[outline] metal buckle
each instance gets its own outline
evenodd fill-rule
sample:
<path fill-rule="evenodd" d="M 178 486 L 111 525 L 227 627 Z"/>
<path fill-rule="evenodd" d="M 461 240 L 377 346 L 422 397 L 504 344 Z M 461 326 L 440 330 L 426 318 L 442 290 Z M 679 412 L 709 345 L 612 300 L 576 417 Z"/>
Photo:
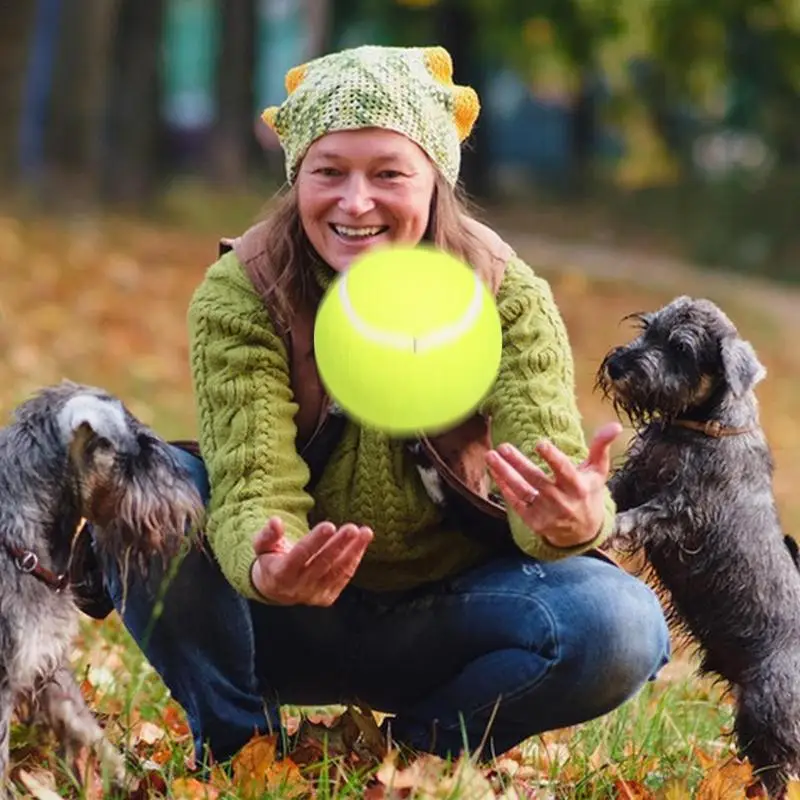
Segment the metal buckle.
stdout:
<path fill-rule="evenodd" d="M 39 561 L 38 556 L 33 552 L 27 551 L 16 558 L 16 565 L 19 570 L 24 573 L 32 573 L 39 567 Z"/>

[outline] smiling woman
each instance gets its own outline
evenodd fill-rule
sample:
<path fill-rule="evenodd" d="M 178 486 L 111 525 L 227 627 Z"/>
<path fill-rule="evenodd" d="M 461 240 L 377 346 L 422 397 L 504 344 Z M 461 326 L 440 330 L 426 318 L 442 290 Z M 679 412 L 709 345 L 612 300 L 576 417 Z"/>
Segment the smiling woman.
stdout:
<path fill-rule="evenodd" d="M 344 271 L 356 257 L 375 245 L 387 242 L 416 244 L 422 240 L 428 227 L 435 184 L 435 168 L 420 147 L 402 134 L 387 130 L 367 128 L 359 130 L 334 132 L 312 144 L 302 162 L 297 176 L 297 200 L 302 225 L 311 244 L 319 256 L 335 271 Z"/>
<path fill-rule="evenodd" d="M 462 141 L 469 135 L 480 109 L 474 90 L 453 84 L 450 57 L 442 48 L 366 47 L 327 55 L 289 71 L 286 101 L 263 116 L 277 133 L 286 156 L 287 191 L 269 217 L 246 232 L 209 269 L 189 308 L 192 368 L 199 418 L 202 459 L 178 452 L 207 500 L 209 553 L 192 550 L 177 569 L 156 622 L 151 625 L 157 587 L 126 584 L 109 566 L 105 579 L 127 626 L 188 715 L 199 757 L 208 745 L 217 761 L 229 757 L 256 732 L 280 728 L 279 705 L 361 702 L 395 715 L 390 724 L 394 741 L 447 756 L 486 744 L 485 756 L 505 750 L 531 735 L 602 715 L 633 695 L 667 659 L 668 637 L 661 609 L 651 590 L 597 553 L 612 524 L 614 509 L 605 485 L 616 422 L 602 428 L 587 447 L 575 396 L 569 339 L 549 288 L 499 237 L 468 214 L 457 189 Z M 504 339 L 499 372 L 479 414 L 435 438 L 397 439 L 346 418 L 332 406 L 322 389 L 311 344 L 315 314 L 327 286 L 361 254 L 383 243 L 416 244 L 427 241 L 467 262 L 495 296 Z"/>

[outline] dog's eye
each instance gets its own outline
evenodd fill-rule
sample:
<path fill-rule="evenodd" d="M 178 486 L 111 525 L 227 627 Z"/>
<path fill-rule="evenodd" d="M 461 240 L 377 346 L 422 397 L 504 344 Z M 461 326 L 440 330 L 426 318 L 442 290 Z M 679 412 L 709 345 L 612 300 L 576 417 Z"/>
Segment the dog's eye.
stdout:
<path fill-rule="evenodd" d="M 88 448 L 86 448 L 93 452 L 100 451 L 108 451 L 114 449 L 111 441 L 107 438 L 96 434 L 92 439 Z"/>

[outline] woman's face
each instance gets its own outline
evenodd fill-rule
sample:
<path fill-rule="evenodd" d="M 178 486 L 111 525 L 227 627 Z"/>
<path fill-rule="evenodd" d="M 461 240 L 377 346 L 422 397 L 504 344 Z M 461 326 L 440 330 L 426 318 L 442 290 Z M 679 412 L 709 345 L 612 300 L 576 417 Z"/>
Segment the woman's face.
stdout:
<path fill-rule="evenodd" d="M 421 148 L 402 134 L 377 128 L 328 133 L 313 143 L 304 157 L 296 181 L 300 219 L 311 244 L 328 265 L 338 272 L 346 270 L 354 259 L 375 246 L 389 243 L 418 244 L 427 229 L 435 181 L 435 168 Z"/>

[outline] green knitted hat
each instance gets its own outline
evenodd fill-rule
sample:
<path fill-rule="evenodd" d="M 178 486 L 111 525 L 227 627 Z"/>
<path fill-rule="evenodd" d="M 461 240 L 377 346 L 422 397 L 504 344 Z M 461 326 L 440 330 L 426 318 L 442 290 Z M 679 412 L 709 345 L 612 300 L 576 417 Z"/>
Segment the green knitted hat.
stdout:
<path fill-rule="evenodd" d="M 450 184 L 456 184 L 460 167 L 460 147 L 471 131 L 480 109 L 478 96 L 472 88 L 454 85 L 452 79 L 452 59 L 443 47 L 408 48 L 373 46 L 361 46 L 320 57 L 290 70 L 285 79 L 288 96 L 282 104 L 265 110 L 261 118 L 276 132 L 284 149 L 288 182 L 294 182 L 299 164 L 311 144 L 322 135 L 335 131 L 377 127 L 402 133 L 421 147 L 436 165 Z"/>

